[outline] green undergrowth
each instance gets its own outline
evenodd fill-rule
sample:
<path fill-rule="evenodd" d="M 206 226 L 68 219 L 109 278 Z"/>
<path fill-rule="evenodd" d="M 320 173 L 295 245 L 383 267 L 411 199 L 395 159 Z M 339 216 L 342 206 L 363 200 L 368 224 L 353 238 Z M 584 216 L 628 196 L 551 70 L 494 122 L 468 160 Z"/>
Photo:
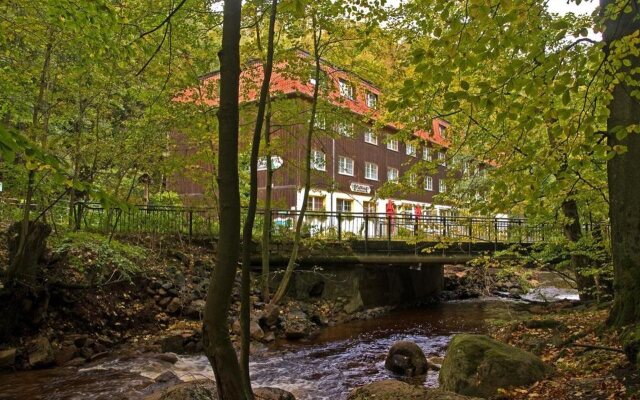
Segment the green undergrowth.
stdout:
<path fill-rule="evenodd" d="M 84 280 L 91 284 L 101 284 L 115 281 L 130 280 L 136 274 L 143 270 L 142 266 L 147 256 L 147 250 L 138 246 L 113 239 L 109 241 L 108 236 L 95 233 L 83 232 L 68 232 L 51 238 L 50 243 L 53 257 L 61 261 L 64 266 L 76 273 L 76 278 L 81 275 Z"/>

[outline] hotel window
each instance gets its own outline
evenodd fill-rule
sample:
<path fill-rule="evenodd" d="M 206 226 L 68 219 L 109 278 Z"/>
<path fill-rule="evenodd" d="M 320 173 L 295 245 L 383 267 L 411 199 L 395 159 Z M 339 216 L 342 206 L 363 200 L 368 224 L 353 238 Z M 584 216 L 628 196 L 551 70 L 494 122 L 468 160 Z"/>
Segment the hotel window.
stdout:
<path fill-rule="evenodd" d="M 352 123 L 341 121 L 336 124 L 336 131 L 341 135 L 349 138 L 353 137 L 354 128 L 354 124 Z"/>
<path fill-rule="evenodd" d="M 311 158 L 311 168 L 320 171 L 326 171 L 326 158 L 325 153 L 319 150 L 312 150 Z"/>
<path fill-rule="evenodd" d="M 406 154 L 412 156 L 412 157 L 416 157 L 417 152 L 416 150 L 416 146 L 412 144 L 408 143 L 406 145 Z"/>
<path fill-rule="evenodd" d="M 438 158 L 440 165 L 445 166 L 446 166 L 446 155 L 444 152 L 440 151 L 439 153 L 438 151 Z"/>
<path fill-rule="evenodd" d="M 378 96 L 374 93 L 367 91 L 366 94 L 366 101 L 367 107 L 376 109 L 377 107 Z"/>
<path fill-rule="evenodd" d="M 446 192 L 446 184 L 444 180 L 442 179 L 440 179 L 439 182 L 439 192 L 442 193 Z"/>
<path fill-rule="evenodd" d="M 375 214 L 377 211 L 376 202 L 372 201 L 367 201 L 363 202 L 363 209 L 364 213 Z"/>
<path fill-rule="evenodd" d="M 408 183 L 411 188 L 413 188 L 416 186 L 417 182 L 417 178 L 415 173 L 410 173 L 408 177 Z"/>
<path fill-rule="evenodd" d="M 430 176 L 426 176 L 424 182 L 424 189 L 428 191 L 433 191 L 433 178 Z"/>
<path fill-rule="evenodd" d="M 378 143 L 378 138 L 376 134 L 373 131 L 367 130 L 364 135 L 364 140 L 365 142 L 370 144 L 377 145 Z"/>
<path fill-rule="evenodd" d="M 339 79 L 339 87 L 340 93 L 342 96 L 352 100 L 354 99 L 354 89 L 353 85 L 349 82 L 343 79 Z"/>
<path fill-rule="evenodd" d="M 388 167 L 387 172 L 387 180 L 393 182 L 398 181 L 399 172 L 398 169 L 392 167 Z"/>
<path fill-rule="evenodd" d="M 430 148 L 425 146 L 423 149 L 423 160 L 428 161 L 432 161 L 432 157 L 431 150 Z"/>
<path fill-rule="evenodd" d="M 387 149 L 395 151 L 399 151 L 399 144 L 398 140 L 393 139 L 389 139 L 387 143 Z"/>
<path fill-rule="evenodd" d="M 336 199 L 336 208 L 338 212 L 351 212 L 353 200 L 345 199 Z"/>
<path fill-rule="evenodd" d="M 371 180 L 378 180 L 378 165 L 369 162 L 365 162 L 365 178 Z"/>
<path fill-rule="evenodd" d="M 346 157 L 340 156 L 339 155 L 338 160 L 339 161 L 338 166 L 339 166 L 338 171 L 339 174 L 353 176 L 354 174 L 354 160 Z"/>
<path fill-rule="evenodd" d="M 325 206 L 324 201 L 325 201 L 325 197 L 319 196 L 310 196 L 308 197 L 307 206 L 308 210 L 313 211 L 323 211 L 325 210 Z"/>

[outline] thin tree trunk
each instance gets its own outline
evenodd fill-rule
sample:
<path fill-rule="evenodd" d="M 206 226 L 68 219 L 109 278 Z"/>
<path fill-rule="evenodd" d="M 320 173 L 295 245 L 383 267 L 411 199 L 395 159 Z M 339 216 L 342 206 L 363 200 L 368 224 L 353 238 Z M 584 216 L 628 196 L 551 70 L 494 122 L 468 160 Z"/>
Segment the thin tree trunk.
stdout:
<path fill-rule="evenodd" d="M 595 290 L 595 281 L 593 276 L 585 275 L 586 270 L 591 266 L 592 262 L 591 258 L 585 255 L 579 254 L 571 254 L 571 264 L 572 270 L 575 275 L 576 283 L 579 294 L 581 300 L 592 300 L 594 296 L 593 290 Z M 576 202 L 573 198 L 569 198 L 562 202 L 562 210 L 564 215 L 568 220 L 564 225 L 564 232 L 566 239 L 573 243 L 577 243 L 582 237 L 582 231 L 579 216 L 578 207 Z"/>
<path fill-rule="evenodd" d="M 219 400 L 249 400 L 253 398 L 248 382 L 244 382 L 239 363 L 229 336 L 228 320 L 231 297 L 239 255 L 240 219 L 240 207 L 238 161 L 239 98 L 240 56 L 239 52 L 241 21 L 241 0 L 224 0 L 222 48 L 218 55 L 220 60 L 220 106 L 217 114 L 219 122 L 219 143 L 218 174 L 220 211 L 219 218 L 219 235 L 217 264 L 213 271 L 208 289 L 203 322 L 203 336 L 204 350 L 214 371 Z"/>
<path fill-rule="evenodd" d="M 13 283 L 22 277 L 31 282 L 34 278 L 32 271 L 19 271 L 24 266 L 23 262 L 26 250 L 26 243 L 30 228 L 30 211 L 31 203 L 35 190 L 35 170 L 30 169 L 28 173 L 28 177 L 26 194 L 17 250 L 15 255 L 11 262 L 7 272 L 8 281 Z M 44 107 L 44 100 L 48 84 L 48 77 L 53 46 L 52 39 L 47 44 L 45 51 L 44 60 L 40 76 L 39 89 L 38 94 L 35 100 L 32 116 L 32 121 L 33 137 L 36 141 L 38 136 L 37 131 L 39 116 Z M 46 147 L 47 137 L 47 131 L 48 117 L 43 127 L 41 141 Z"/>
<path fill-rule="evenodd" d="M 250 323 L 250 311 L 251 307 L 250 292 L 251 249 L 257 202 L 257 167 L 260 142 L 267 100 L 269 95 L 269 91 L 273 65 L 274 41 L 275 24 L 277 11 L 277 0 L 272 0 L 269 23 L 266 62 L 263 69 L 264 74 L 259 99 L 255 126 L 252 141 L 250 160 L 250 191 L 248 208 L 243 230 L 241 302 L 241 313 L 240 317 L 241 331 L 241 366 L 245 381 L 250 385 L 249 369 Z M 270 159 L 266 161 L 270 163 Z"/>
<path fill-rule="evenodd" d="M 264 133 L 267 162 L 265 189 L 264 216 L 262 235 L 262 275 L 261 279 L 262 283 L 262 297 L 264 303 L 270 303 L 270 290 L 269 286 L 270 264 L 270 250 L 271 228 L 272 221 L 271 214 L 272 181 L 273 175 L 273 170 L 271 164 L 270 132 L 271 126 L 271 102 L 268 98 L 267 110 L 265 118 L 265 133 Z"/>
<path fill-rule="evenodd" d="M 270 304 L 275 305 L 281 301 L 287 290 L 292 275 L 295 268 L 299 249 L 302 227 L 307 206 L 311 183 L 311 151 L 312 137 L 314 130 L 318 99 L 321 75 L 319 47 L 321 34 L 317 29 L 315 14 L 312 19 L 314 38 L 315 83 L 312 100 L 311 115 L 309 122 L 306 140 L 306 146 L 304 192 L 301 208 L 297 220 L 293 246 L 286 270 L 276 292 L 271 300 Z"/>
<path fill-rule="evenodd" d="M 640 191 L 638 184 L 640 180 L 640 135 L 632 132 L 625 138 L 619 140 L 614 129 L 640 124 L 640 104 L 633 94 L 637 89 L 637 83 L 630 84 L 624 78 L 614 85 L 612 92 L 612 99 L 608 106 L 610 112 L 607 124 L 608 146 L 626 146 L 626 153 L 614 156 L 608 163 L 608 183 L 610 198 L 611 245 L 614 270 L 614 303 L 610 316 L 610 323 L 620 326 L 638 322 L 640 318 Z M 630 1 L 627 6 L 631 8 L 630 13 L 620 12 L 617 16 L 607 17 L 603 34 L 606 53 L 614 42 L 640 30 L 639 7 L 637 1 Z M 636 56 L 629 56 L 630 65 L 621 68 L 620 72 L 629 74 L 634 68 L 640 67 L 640 58 Z M 614 0 L 600 0 L 600 5 L 603 12 L 610 5 L 619 3 Z M 634 73 L 628 79 L 639 80 L 638 74 Z"/>

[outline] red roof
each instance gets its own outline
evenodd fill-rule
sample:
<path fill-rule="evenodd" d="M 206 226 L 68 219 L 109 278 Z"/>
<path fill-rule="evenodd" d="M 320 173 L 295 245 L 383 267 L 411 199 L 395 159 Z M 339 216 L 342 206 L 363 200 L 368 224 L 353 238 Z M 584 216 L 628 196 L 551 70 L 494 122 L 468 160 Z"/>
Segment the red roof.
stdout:
<path fill-rule="evenodd" d="M 326 99 L 335 106 L 348 109 L 358 115 L 376 120 L 381 114 L 379 110 L 367 106 L 366 96 L 368 92 L 380 97 L 382 92 L 376 86 L 352 73 L 338 68 L 324 61 L 322 68 L 326 78 L 330 83 L 330 89 Z M 270 90 L 271 95 L 297 95 L 309 98 L 313 96 L 314 85 L 311 83 L 311 79 L 304 81 L 288 70 L 286 63 L 278 63 L 273 69 Z M 203 77 L 201 87 L 188 89 L 175 99 L 178 101 L 197 101 L 212 106 L 218 106 L 218 87 L 219 73 L 215 72 Z M 263 68 L 261 63 L 255 62 L 242 70 L 240 78 L 240 102 L 244 103 L 256 101 L 258 97 L 263 76 Z M 442 135 L 440 126 L 449 127 L 448 123 L 439 119 L 433 119 L 431 132 L 424 130 L 419 130 L 413 133 L 422 139 L 447 148 L 450 143 Z M 353 100 L 341 95 L 339 87 L 339 80 L 344 80 L 355 87 L 355 95 Z M 399 124 L 386 124 L 391 128 L 397 130 L 403 127 Z"/>

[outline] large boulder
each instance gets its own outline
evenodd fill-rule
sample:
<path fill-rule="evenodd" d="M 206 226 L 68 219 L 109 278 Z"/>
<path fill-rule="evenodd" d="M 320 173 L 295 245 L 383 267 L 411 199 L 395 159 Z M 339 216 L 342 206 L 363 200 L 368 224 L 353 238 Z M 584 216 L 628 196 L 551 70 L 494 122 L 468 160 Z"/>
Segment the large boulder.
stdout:
<path fill-rule="evenodd" d="M 446 391 L 439 389 L 428 389 L 421 386 L 416 386 L 403 382 L 395 380 L 385 380 L 368 384 L 355 389 L 349 394 L 347 400 L 473 400 L 473 398 Z"/>
<path fill-rule="evenodd" d="M 16 356 L 16 349 L 14 348 L 8 348 L 10 349 L 0 350 L 0 368 L 7 368 L 11 367 L 15 364 Z"/>
<path fill-rule="evenodd" d="M 218 398 L 216 388 L 213 381 L 206 379 L 202 379 L 178 384 L 145 397 L 144 400 L 217 400 Z"/>
<path fill-rule="evenodd" d="M 300 310 L 292 310 L 287 313 L 285 319 L 284 325 L 285 337 L 290 340 L 294 340 L 301 339 L 306 337 L 310 334 L 314 324 L 309 321 L 307 314 Z"/>
<path fill-rule="evenodd" d="M 28 358 L 29 364 L 33 367 L 45 367 L 50 365 L 55 361 L 53 349 L 48 339 L 44 336 L 40 336 L 30 342 L 27 346 Z"/>
<path fill-rule="evenodd" d="M 490 397 L 497 393 L 498 388 L 504 388 L 529 385 L 545 377 L 551 372 L 551 368 L 544 364 L 538 357 L 533 354 L 495 340 L 484 335 L 460 334 L 455 336 L 451 342 L 442 366 L 439 377 L 440 385 L 442 389 L 466 395 L 485 397 Z"/>
<path fill-rule="evenodd" d="M 253 392 L 256 400 L 296 400 L 294 395 L 289 392 L 279 388 L 267 387 L 262 387 L 254 390 Z"/>
<path fill-rule="evenodd" d="M 385 367 L 396 374 L 410 377 L 412 376 L 423 375 L 427 373 L 428 367 L 428 363 L 426 357 L 420 347 L 412 341 L 400 341 L 393 344 L 388 353 L 385 362 Z"/>

